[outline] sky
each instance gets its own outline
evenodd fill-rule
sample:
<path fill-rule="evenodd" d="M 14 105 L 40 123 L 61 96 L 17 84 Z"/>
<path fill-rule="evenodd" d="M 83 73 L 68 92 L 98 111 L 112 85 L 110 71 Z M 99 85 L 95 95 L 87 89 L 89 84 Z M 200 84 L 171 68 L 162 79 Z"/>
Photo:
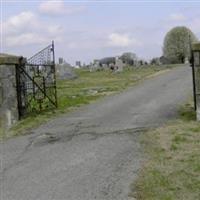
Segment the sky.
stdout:
<path fill-rule="evenodd" d="M 152 1 L 144 0 L 139 1 L 129 0 L 95 0 L 75 0 L 71 1 L 63 0 L 52 1 L 26 0 L 0 0 L 0 31 L 1 37 L 0 52 L 23 56 L 29 58 L 40 50 L 47 46 L 54 40 L 56 58 L 62 57 L 68 62 L 72 64 L 79 60 L 83 63 L 88 63 L 96 59 L 111 56 L 118 56 L 125 52 L 133 52 L 140 58 L 149 60 L 154 57 L 158 57 L 162 55 L 162 51 L 163 41 L 166 34 L 170 29 L 176 26 L 185 26 L 189 28 L 200 38 L 200 0 L 183 1 L 157 0 Z"/>

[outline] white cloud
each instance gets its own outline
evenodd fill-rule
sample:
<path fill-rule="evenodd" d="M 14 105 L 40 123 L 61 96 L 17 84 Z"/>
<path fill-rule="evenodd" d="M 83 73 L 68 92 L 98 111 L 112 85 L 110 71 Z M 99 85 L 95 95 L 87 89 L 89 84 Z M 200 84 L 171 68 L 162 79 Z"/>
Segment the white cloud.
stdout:
<path fill-rule="evenodd" d="M 59 25 L 54 24 L 50 24 L 47 22 L 43 21 L 35 14 L 29 11 L 25 11 L 27 12 L 22 12 L 17 15 L 10 17 L 7 21 L 3 22 L 3 24 L 2 33 L 5 39 L 5 45 L 9 47 L 15 46 L 19 45 L 20 46 L 32 44 L 44 44 L 44 45 L 52 40 L 56 40 L 61 41 L 62 39 L 63 28 Z"/>
<path fill-rule="evenodd" d="M 109 39 L 108 44 L 110 46 L 123 47 L 127 47 L 132 45 L 139 46 L 142 44 L 139 41 L 127 34 L 113 33 L 111 33 L 108 38 Z"/>
<path fill-rule="evenodd" d="M 69 14 L 73 14 L 84 10 L 86 8 L 83 6 L 76 6 L 78 5 L 72 6 L 66 6 L 63 0 L 58 0 L 60 1 L 46 1 L 42 2 L 39 6 L 39 11 L 44 14 L 53 15 L 58 15 Z"/>
<path fill-rule="evenodd" d="M 21 35 L 9 36 L 6 37 L 6 45 L 9 46 L 18 46 L 34 44 L 48 43 L 49 41 L 48 39 L 43 36 L 39 35 L 35 33 L 22 33 Z"/>
<path fill-rule="evenodd" d="M 36 26 L 38 21 L 36 15 L 33 13 L 29 11 L 24 11 L 26 12 L 22 12 L 19 14 L 11 17 L 4 23 L 3 24 L 3 28 L 6 32 L 7 34 L 12 33 L 18 33 L 20 31 L 25 30 L 23 31 L 27 30 L 27 28 L 32 26 L 34 27 Z"/>
<path fill-rule="evenodd" d="M 40 13 L 41 12 L 47 14 L 61 14 L 65 13 L 64 5 L 64 1 L 46 1 L 42 2 L 39 6 Z"/>
<path fill-rule="evenodd" d="M 182 21 L 186 20 L 186 17 L 181 13 L 174 13 L 170 15 L 169 18 L 170 20 L 175 21 Z"/>
<path fill-rule="evenodd" d="M 52 25 L 48 27 L 47 28 L 47 32 L 48 30 L 49 34 L 54 35 L 58 35 L 63 33 L 63 29 L 62 26 L 58 25 Z"/>
<path fill-rule="evenodd" d="M 65 13 L 68 14 L 72 14 L 84 11 L 86 8 L 85 6 L 68 6 L 67 8 L 66 6 Z"/>

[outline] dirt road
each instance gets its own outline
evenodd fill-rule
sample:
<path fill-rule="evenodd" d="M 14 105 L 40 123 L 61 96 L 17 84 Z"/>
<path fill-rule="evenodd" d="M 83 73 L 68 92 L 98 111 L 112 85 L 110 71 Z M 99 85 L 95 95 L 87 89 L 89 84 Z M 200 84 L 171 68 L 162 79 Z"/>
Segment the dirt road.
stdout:
<path fill-rule="evenodd" d="M 128 199 L 129 188 L 130 184 L 135 180 L 139 168 L 143 159 L 139 142 L 138 137 L 146 128 L 156 126 L 176 117 L 177 109 L 178 105 L 185 101 L 191 92 L 192 85 L 191 76 L 191 69 L 188 67 L 179 67 L 163 74 L 153 77 L 122 93 L 102 99 L 91 105 L 85 106 L 74 112 L 60 117 L 50 121 L 46 124 L 32 131 L 32 134 L 11 139 L 1 145 L 1 199 L 4 200 L 109 200 L 124 200 Z"/>

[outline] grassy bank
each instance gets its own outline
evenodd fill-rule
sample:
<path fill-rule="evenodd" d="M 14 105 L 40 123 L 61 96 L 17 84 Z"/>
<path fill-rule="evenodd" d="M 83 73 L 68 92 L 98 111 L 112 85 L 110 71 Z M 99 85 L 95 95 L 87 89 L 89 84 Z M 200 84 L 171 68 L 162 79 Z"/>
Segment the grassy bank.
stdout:
<path fill-rule="evenodd" d="M 196 200 L 200 199 L 200 128 L 200 123 L 195 121 L 195 115 L 192 106 L 189 104 L 180 109 L 180 119 L 173 122 L 165 126 L 149 132 L 143 136 L 142 141 L 148 157 L 148 160 L 140 174 L 136 184 L 132 185 L 135 190 L 131 195 L 136 197 L 139 200 Z"/>
<path fill-rule="evenodd" d="M 113 73 L 110 71 L 106 71 L 90 72 L 87 70 L 75 70 L 79 78 L 72 80 L 58 80 L 57 83 L 58 105 L 58 109 L 53 110 L 44 112 L 40 114 L 33 114 L 25 119 L 19 122 L 10 130 L 6 134 L 6 136 L 21 135 L 30 132 L 30 129 L 39 125 L 47 121 L 51 118 L 60 114 L 65 113 L 69 111 L 82 105 L 87 104 L 101 97 L 115 93 L 123 90 L 128 87 L 132 86 L 142 80 L 151 75 L 162 70 L 174 67 L 175 66 L 168 66 L 162 67 L 152 66 L 150 67 L 142 67 L 138 68 L 126 69 L 120 73 Z"/>

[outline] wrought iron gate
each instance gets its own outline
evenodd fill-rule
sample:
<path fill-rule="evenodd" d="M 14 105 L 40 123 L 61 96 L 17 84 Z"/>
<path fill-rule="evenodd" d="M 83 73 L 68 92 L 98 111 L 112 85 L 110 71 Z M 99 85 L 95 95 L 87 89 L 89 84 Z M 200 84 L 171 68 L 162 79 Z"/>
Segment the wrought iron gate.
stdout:
<path fill-rule="evenodd" d="M 18 106 L 19 114 L 20 118 L 31 113 L 37 113 L 43 110 L 50 109 L 57 106 L 56 80 L 55 62 L 54 45 L 53 41 L 52 44 L 48 46 L 30 58 L 25 62 L 20 64 L 16 69 L 17 88 L 18 100 Z"/>

